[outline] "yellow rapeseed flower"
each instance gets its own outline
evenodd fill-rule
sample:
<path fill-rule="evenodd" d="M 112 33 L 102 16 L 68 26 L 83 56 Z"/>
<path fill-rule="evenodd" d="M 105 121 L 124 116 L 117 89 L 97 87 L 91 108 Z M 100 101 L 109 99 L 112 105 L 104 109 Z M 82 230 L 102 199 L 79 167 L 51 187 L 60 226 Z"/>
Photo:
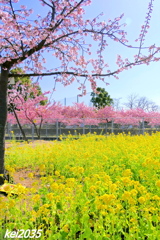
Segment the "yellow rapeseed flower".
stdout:
<path fill-rule="evenodd" d="M 67 233 L 69 232 L 69 225 L 67 224 L 65 224 L 62 228 L 63 231 Z"/>
<path fill-rule="evenodd" d="M 51 202 L 54 198 L 54 194 L 53 193 L 48 193 L 46 196 Z"/>
<path fill-rule="evenodd" d="M 36 194 L 36 195 L 32 197 L 32 199 L 35 203 L 39 201 L 40 199 L 41 198 L 39 194 Z"/>
<path fill-rule="evenodd" d="M 123 177 L 131 177 L 132 175 L 131 169 L 125 169 L 123 172 Z"/>
<path fill-rule="evenodd" d="M 144 197 L 139 197 L 138 200 L 139 203 L 144 204 L 146 200 L 145 199 Z"/>
<path fill-rule="evenodd" d="M 159 179 L 156 183 L 156 186 L 160 187 L 160 181 Z"/>
<path fill-rule="evenodd" d="M 58 176 L 60 176 L 60 172 L 59 171 L 55 171 L 55 175 Z"/>
<path fill-rule="evenodd" d="M 28 175 L 28 178 L 33 178 L 34 176 L 32 172 L 31 171 Z"/>
<path fill-rule="evenodd" d="M 52 191 L 58 190 L 59 187 L 57 183 L 55 182 L 53 183 L 52 183 L 50 187 Z"/>

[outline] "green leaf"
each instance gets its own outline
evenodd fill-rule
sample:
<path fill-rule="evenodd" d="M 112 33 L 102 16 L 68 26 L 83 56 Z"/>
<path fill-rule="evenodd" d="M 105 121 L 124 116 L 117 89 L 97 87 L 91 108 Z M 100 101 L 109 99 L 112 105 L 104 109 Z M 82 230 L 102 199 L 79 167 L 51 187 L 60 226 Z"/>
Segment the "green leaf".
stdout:
<path fill-rule="evenodd" d="M 91 237 L 93 235 L 92 230 L 88 227 L 86 227 L 83 234 L 82 235 L 83 238 L 89 239 L 89 237 Z"/>
<path fill-rule="evenodd" d="M 62 203 L 61 202 L 57 202 L 56 207 L 58 208 L 56 209 L 62 210 Z"/>

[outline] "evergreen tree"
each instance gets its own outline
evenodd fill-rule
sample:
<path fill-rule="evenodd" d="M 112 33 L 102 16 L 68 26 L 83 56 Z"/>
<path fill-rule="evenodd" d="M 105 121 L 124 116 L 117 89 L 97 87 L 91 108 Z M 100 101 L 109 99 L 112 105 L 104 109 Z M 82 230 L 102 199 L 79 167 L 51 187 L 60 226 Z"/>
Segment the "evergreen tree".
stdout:
<path fill-rule="evenodd" d="M 98 87 L 97 90 L 96 88 L 97 93 L 93 92 L 91 94 L 92 98 L 91 99 L 92 104 L 93 102 L 93 106 L 97 107 L 98 109 L 103 108 L 106 106 L 110 106 L 113 102 L 113 100 L 105 89 L 103 88 Z"/>

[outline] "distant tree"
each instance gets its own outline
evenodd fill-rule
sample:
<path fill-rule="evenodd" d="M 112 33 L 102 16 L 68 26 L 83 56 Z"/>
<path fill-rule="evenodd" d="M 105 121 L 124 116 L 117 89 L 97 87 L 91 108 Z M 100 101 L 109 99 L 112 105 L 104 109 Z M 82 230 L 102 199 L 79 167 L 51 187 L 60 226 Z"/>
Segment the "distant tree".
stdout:
<path fill-rule="evenodd" d="M 91 99 L 92 104 L 93 102 L 93 106 L 97 107 L 98 109 L 103 108 L 106 106 L 111 106 L 113 104 L 113 100 L 105 89 L 106 88 L 101 88 L 99 87 L 96 89 L 97 93 L 93 92 L 91 94 L 92 98 Z"/>
<path fill-rule="evenodd" d="M 112 106 L 114 109 L 115 110 L 117 111 L 122 109 L 121 98 L 115 98 L 114 97 Z"/>
<path fill-rule="evenodd" d="M 130 95 L 129 95 L 127 99 L 128 101 L 125 103 L 123 104 L 129 109 L 134 109 L 138 108 L 143 110 L 147 112 L 158 111 L 159 107 L 157 104 L 146 97 L 140 97 L 136 94 L 132 94 Z"/>
<path fill-rule="evenodd" d="M 128 109 L 132 109 L 136 108 L 137 101 L 138 97 L 138 95 L 133 93 L 134 94 L 130 94 L 127 98 L 127 102 L 123 104 L 125 105 L 124 106 L 128 108 Z"/>
<path fill-rule="evenodd" d="M 16 84 L 17 89 L 17 93 L 21 94 L 22 92 L 22 86 L 24 86 L 26 90 L 26 96 L 25 94 L 24 98 L 26 101 L 28 97 L 29 98 L 34 99 L 36 97 L 33 92 L 30 92 L 28 95 L 27 93 L 27 89 L 31 88 L 36 87 L 38 91 L 37 92 L 37 96 L 38 96 L 42 95 L 42 91 L 39 85 L 39 84 L 32 83 L 32 82 L 31 78 L 27 76 L 23 76 L 23 74 L 25 74 L 24 70 L 21 68 L 15 68 L 10 71 L 11 74 L 21 74 L 21 75 L 19 78 L 18 76 L 14 77 L 14 80 L 15 84 L 12 84 L 8 83 L 8 94 L 10 94 L 11 93 L 14 88 L 15 90 L 15 86 Z M 40 103 L 41 105 L 45 105 L 47 102 L 45 101 L 41 101 Z M 8 110 L 9 112 L 13 109 L 12 108 L 11 106 L 8 106 Z M 18 82 L 18 86 L 17 84 Z"/>
<path fill-rule="evenodd" d="M 11 70 L 10 71 L 11 74 L 21 74 L 21 76 L 18 76 L 14 77 L 14 79 L 15 83 L 20 82 L 25 85 L 26 85 L 32 84 L 32 82 L 31 78 L 27 76 L 23 76 L 23 74 L 25 74 L 24 70 L 22 68 L 16 67 L 18 68 L 15 68 Z"/>
<path fill-rule="evenodd" d="M 150 100 L 146 97 L 140 97 L 137 102 L 137 108 L 140 108 L 147 112 L 158 111 L 159 106 L 154 102 Z"/>

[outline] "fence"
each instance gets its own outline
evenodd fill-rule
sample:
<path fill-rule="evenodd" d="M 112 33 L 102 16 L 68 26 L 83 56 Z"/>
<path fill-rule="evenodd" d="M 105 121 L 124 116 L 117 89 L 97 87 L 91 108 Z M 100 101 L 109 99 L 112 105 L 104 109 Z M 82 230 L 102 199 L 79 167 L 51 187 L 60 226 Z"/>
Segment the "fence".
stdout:
<path fill-rule="evenodd" d="M 81 119 L 81 123 L 79 125 L 75 124 L 69 125 L 62 123 L 62 121 L 57 119 L 55 123 L 51 124 L 43 124 L 41 128 L 40 130 L 39 128 L 40 138 L 43 139 L 48 140 L 59 139 L 59 138 L 61 134 L 64 138 L 65 137 L 70 134 L 74 135 L 76 139 L 80 134 L 95 133 L 99 135 L 100 134 L 106 134 L 104 135 L 124 133 L 134 135 L 138 135 L 146 133 L 151 134 L 156 131 L 160 131 L 160 124 L 153 127 L 147 122 L 142 119 L 141 120 L 137 119 L 138 123 L 138 124 L 135 125 L 131 124 L 120 124 L 115 122 L 117 122 L 117 118 L 113 118 L 110 122 L 107 122 L 106 119 L 96 119 L 97 120 L 102 123 L 100 123 L 95 125 L 93 124 L 86 123 L 87 121 L 90 122 L 95 121 L 95 119 L 86 119 Z M 6 132 L 6 139 L 11 139 L 15 138 L 18 140 L 23 139 L 21 132 L 17 124 L 12 125 L 14 124 L 7 123 Z M 22 125 L 23 129 L 27 138 L 30 139 L 34 140 L 38 139 L 35 129 L 33 125 Z M 66 119 L 63 119 L 63 123 Z M 160 123 L 160 118 L 159 121 Z"/>
<path fill-rule="evenodd" d="M 83 96 L 78 95 L 71 97 L 66 98 L 68 97 L 66 97 L 62 99 L 57 100 L 56 102 L 58 102 L 62 104 L 64 106 L 72 106 L 74 102 L 75 103 L 85 103 L 85 105 L 89 106 L 93 106 L 93 103 L 89 100 L 91 100 L 91 92 L 87 93 L 87 94 Z"/>

